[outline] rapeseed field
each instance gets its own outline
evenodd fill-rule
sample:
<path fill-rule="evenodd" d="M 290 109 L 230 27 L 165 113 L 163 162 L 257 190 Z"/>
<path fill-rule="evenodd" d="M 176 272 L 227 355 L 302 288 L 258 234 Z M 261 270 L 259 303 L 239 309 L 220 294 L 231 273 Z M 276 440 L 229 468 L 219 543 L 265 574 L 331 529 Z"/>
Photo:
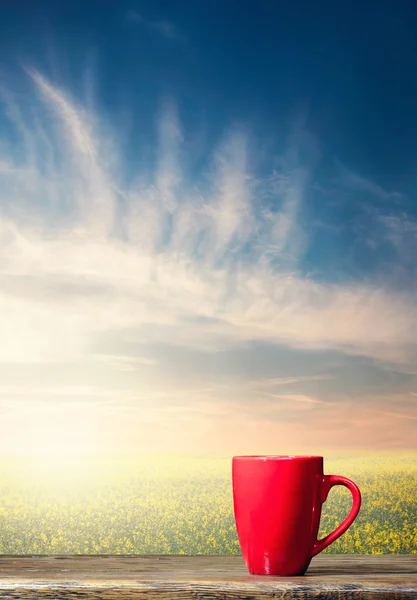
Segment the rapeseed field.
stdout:
<path fill-rule="evenodd" d="M 183 457 L 171 456 L 149 456 L 101 461 L 63 461 L 35 465 L 7 460 L 0 464 L 0 554 L 231 554 L 240 553 L 233 518 L 230 457 Z M 351 457 L 335 456 L 325 460 L 325 472 L 344 475 L 355 480 L 361 488 L 363 499 L 362 510 L 357 520 L 347 533 L 324 552 L 334 553 L 417 553 L 417 454 L 398 454 L 384 455 L 370 454 Z M 339 486 L 331 491 L 323 510 L 320 538 L 336 527 L 348 513 L 350 506 L 350 493 Z"/>

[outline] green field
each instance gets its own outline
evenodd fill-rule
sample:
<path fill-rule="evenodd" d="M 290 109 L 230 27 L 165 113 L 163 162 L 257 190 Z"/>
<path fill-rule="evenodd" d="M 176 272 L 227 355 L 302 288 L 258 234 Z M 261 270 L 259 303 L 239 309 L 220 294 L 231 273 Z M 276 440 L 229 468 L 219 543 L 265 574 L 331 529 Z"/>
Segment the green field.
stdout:
<path fill-rule="evenodd" d="M 128 460 L 116 459 L 99 464 L 91 461 L 48 463 L 44 465 L 23 464 L 16 461 L 4 461 L 0 466 L 0 554 L 144 553 L 195 554 L 219 554 L 239 552 L 232 511 L 230 458 L 194 457 L 141 457 Z M 336 553 L 417 553 L 417 454 L 402 454 L 379 456 L 368 454 L 352 458 L 336 457 L 326 460 L 325 469 L 327 473 L 342 474 L 354 479 L 362 489 L 363 503 L 360 515 L 348 532 L 325 552 Z M 344 487 L 332 490 L 324 507 L 321 536 L 335 528 L 347 514 L 350 506 L 350 494 Z"/>

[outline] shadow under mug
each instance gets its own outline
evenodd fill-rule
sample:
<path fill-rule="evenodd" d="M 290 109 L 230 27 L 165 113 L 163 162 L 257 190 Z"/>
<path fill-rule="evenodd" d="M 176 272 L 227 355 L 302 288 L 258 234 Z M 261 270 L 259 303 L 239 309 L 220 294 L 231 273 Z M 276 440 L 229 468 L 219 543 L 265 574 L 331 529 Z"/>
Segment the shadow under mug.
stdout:
<path fill-rule="evenodd" d="M 354 521 L 360 511 L 361 495 L 358 486 L 351 480 L 343 476 L 323 474 L 323 457 L 317 456 L 235 456 L 232 462 L 232 470 L 234 513 L 240 546 L 249 573 L 256 575 L 292 576 L 305 574 L 311 559 L 342 535 Z M 330 489 L 337 484 L 349 488 L 353 498 L 353 506 L 348 516 L 334 531 L 322 539 L 317 539 L 319 529 L 322 505 L 326 500 Z"/>

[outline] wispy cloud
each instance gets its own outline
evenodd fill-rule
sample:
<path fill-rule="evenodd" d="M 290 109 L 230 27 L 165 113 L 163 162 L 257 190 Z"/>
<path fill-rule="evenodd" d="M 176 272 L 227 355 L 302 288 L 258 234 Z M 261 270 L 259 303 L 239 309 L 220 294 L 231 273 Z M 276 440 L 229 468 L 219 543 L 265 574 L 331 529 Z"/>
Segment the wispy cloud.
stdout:
<path fill-rule="evenodd" d="M 275 394 L 264 392 L 262 392 L 266 395 L 270 397 L 289 402 L 303 403 L 310 404 L 320 404 L 329 405 L 329 402 L 324 402 L 316 398 L 311 397 L 303 394 Z"/>
<path fill-rule="evenodd" d="M 386 415 L 386 416 L 398 418 L 410 420 L 417 420 L 417 415 L 404 414 L 388 411 L 382 411 L 375 409 L 379 414 Z"/>
<path fill-rule="evenodd" d="M 190 382 L 188 386 L 155 380 L 158 360 L 147 355 L 146 348 L 162 343 L 176 349 L 187 347 L 212 353 L 261 342 L 294 349 L 335 351 L 347 355 L 359 355 L 416 369 L 417 310 L 414 288 L 396 289 L 372 279 L 325 282 L 306 277 L 301 265 L 309 246 L 309 230 L 304 221 L 306 193 L 312 174 L 309 164 L 300 163 L 292 146 L 278 168 L 263 177 L 251 170 L 251 151 L 243 132 L 229 132 L 213 151 L 212 160 L 200 177 L 190 178 L 183 156 L 184 134 L 174 106 L 167 104 L 159 121 L 157 162 L 152 171 L 139 168 L 133 183 L 127 184 L 124 174 L 125 157 L 115 152 L 117 136 L 92 113 L 36 71 L 28 70 L 30 102 L 7 95 L 2 116 L 10 121 L 18 137 L 3 136 L 0 147 L 0 312 L 0 365 L 40 372 L 37 391 L 32 388 L 32 401 L 41 402 L 41 394 L 68 404 L 81 396 L 87 402 L 102 398 L 105 408 L 128 429 L 132 417 L 132 440 L 140 419 L 143 439 L 150 441 L 149 423 L 158 423 L 164 437 L 175 419 L 202 421 L 192 434 L 197 444 L 203 432 L 212 437 L 210 414 L 226 440 L 227 419 L 236 418 L 237 402 L 245 406 L 241 419 L 247 436 L 256 435 L 252 424 L 275 415 L 269 439 L 276 439 L 277 426 L 290 444 L 286 418 L 296 421 L 304 410 L 317 425 L 325 412 L 327 427 L 351 420 L 362 400 L 355 399 L 355 410 L 324 400 L 311 386 L 328 380 L 325 364 L 321 374 L 276 377 L 218 385 Z M 377 418 L 388 427 L 389 413 L 400 415 L 408 411 L 385 404 L 359 410 L 363 422 L 370 423 L 376 409 L 382 411 Z M 30 391 L 8 386 L 0 391 L 3 401 L 30 399 Z M 87 383 L 78 386 L 61 365 L 74 364 Z M 107 395 L 93 382 L 98 373 L 108 387 Z M 393 428 L 389 443 L 394 444 L 399 431 Z M 49 382 L 53 374 L 63 385 Z M 254 401 L 242 403 L 243 396 Z"/>
<path fill-rule="evenodd" d="M 154 175 L 139 173 L 137 183 L 126 189 L 116 171 L 111 141 L 102 132 L 96 115 L 89 114 L 37 72 L 29 72 L 39 94 L 39 113 L 48 142 L 31 128 L 29 119 L 21 122 L 29 146 L 37 151 L 16 155 L 16 149 L 3 144 L 1 183 L 1 301 L 3 313 L 9 317 L 1 323 L 1 359 L 23 361 L 88 354 L 92 341 L 100 332 L 119 330 L 121 338 L 129 328 L 142 328 L 143 341 L 156 341 L 169 338 L 174 343 L 220 348 L 247 340 L 264 340 L 301 348 L 330 349 L 392 361 L 411 361 L 417 332 L 417 311 L 413 291 L 398 291 L 368 282 L 322 283 L 302 277 L 298 262 L 304 254 L 306 233 L 300 224 L 305 186 L 309 175 L 305 165 L 287 164 L 287 169 L 260 180 L 249 173 L 246 140 L 241 134 L 225 140 L 216 151 L 208 186 L 188 182 L 177 159 L 182 136 L 175 112 L 170 109 L 161 121 L 160 158 Z M 46 165 L 43 158 L 53 152 Z M 257 198 L 268 198 L 265 206 Z"/>
<path fill-rule="evenodd" d="M 181 35 L 176 27 L 172 22 L 164 20 L 153 20 L 146 18 L 141 14 L 134 10 L 129 10 L 127 13 L 127 18 L 131 21 L 142 25 L 150 29 L 164 37 L 168 39 L 179 41 L 184 41 L 184 37 Z"/>
<path fill-rule="evenodd" d="M 417 220 L 403 212 L 399 214 L 395 214 L 391 213 L 380 214 L 376 215 L 378 222 L 383 226 L 386 240 L 390 242 L 396 251 L 400 263 L 407 266 L 415 264 L 415 257 L 417 254 Z"/>
<path fill-rule="evenodd" d="M 248 381 L 246 385 L 251 387 L 255 386 L 256 387 L 264 386 L 269 387 L 285 386 L 290 385 L 308 382 L 317 381 L 321 381 L 331 379 L 330 375 L 323 374 L 323 375 L 317 374 L 319 375 L 304 376 L 288 377 L 270 378 L 266 378 L 259 380 Z"/>
<path fill-rule="evenodd" d="M 108 354 L 102 353 L 104 354 L 95 354 L 94 358 L 105 365 L 112 365 L 118 369 L 125 371 L 136 371 L 139 365 L 153 366 L 156 362 L 154 360 L 147 357 L 137 356 L 126 356 L 114 354 L 115 355 Z"/>
<path fill-rule="evenodd" d="M 398 200 L 404 196 L 396 191 L 388 191 L 371 180 L 357 173 L 343 165 L 340 161 L 336 160 L 336 165 L 338 169 L 338 175 L 335 182 L 347 188 L 360 192 L 364 192 L 382 200 Z"/>

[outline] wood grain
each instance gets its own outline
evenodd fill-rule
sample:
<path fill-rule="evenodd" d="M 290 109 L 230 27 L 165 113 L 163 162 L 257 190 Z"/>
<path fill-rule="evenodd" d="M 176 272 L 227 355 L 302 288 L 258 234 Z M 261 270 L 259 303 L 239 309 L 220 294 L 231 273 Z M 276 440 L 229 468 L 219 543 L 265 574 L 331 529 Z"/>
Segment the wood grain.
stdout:
<path fill-rule="evenodd" d="M 253 600 L 271 598 L 278 600 L 301 599 L 329 600 L 378 599 L 383 600 L 410 599 L 417 600 L 417 555 L 364 556 L 356 555 L 324 555 L 314 558 L 305 576 L 292 578 L 262 577 L 249 575 L 240 556 L 110 556 L 84 556 L 0 557 L 0 599 L 14 600 L 53 599 L 131 600 L 136 599 L 215 600 L 238 599 Z"/>

